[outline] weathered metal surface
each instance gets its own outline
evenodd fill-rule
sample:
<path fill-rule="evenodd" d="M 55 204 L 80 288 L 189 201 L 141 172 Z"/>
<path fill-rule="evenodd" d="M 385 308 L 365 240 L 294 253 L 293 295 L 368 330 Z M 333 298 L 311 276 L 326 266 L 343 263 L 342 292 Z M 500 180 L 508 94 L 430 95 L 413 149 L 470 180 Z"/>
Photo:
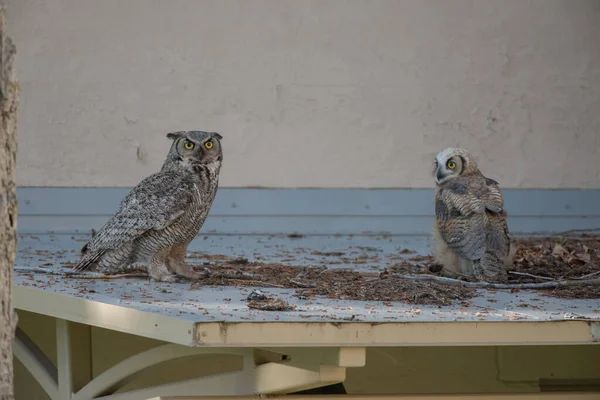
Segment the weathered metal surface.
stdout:
<path fill-rule="evenodd" d="M 600 320 L 600 300 L 568 300 L 549 297 L 540 292 L 524 291 L 517 292 L 480 290 L 478 297 L 446 307 L 413 305 L 395 302 L 350 301 L 321 298 L 303 300 L 295 296 L 296 291 L 292 289 L 260 288 L 269 295 L 280 298 L 296 306 L 297 310 L 286 312 L 271 312 L 248 309 L 246 299 L 253 287 L 203 286 L 195 288 L 189 283 L 155 283 L 143 278 L 127 278 L 106 280 L 94 279 L 72 279 L 41 273 L 21 273 L 17 267 L 58 267 L 78 259 L 78 252 L 87 236 L 43 235 L 44 236 L 20 236 L 15 285 L 128 308 L 194 322 L 295 321 L 431 322 L 450 321 L 549 321 L 583 319 L 588 320 Z M 298 238 L 289 238 L 285 236 L 239 236 L 213 235 L 198 237 L 190 247 L 190 251 L 200 251 L 213 255 L 218 254 L 246 257 L 251 261 L 276 262 L 293 265 L 321 265 L 330 263 L 336 256 L 312 255 L 314 251 L 333 254 L 366 251 L 378 254 L 378 264 L 331 264 L 330 267 L 351 267 L 357 270 L 374 271 L 387 267 L 400 250 L 407 248 L 421 254 L 428 254 L 428 237 L 391 236 L 387 237 L 330 236 L 310 236 Z M 191 261 L 201 263 L 202 258 Z"/>

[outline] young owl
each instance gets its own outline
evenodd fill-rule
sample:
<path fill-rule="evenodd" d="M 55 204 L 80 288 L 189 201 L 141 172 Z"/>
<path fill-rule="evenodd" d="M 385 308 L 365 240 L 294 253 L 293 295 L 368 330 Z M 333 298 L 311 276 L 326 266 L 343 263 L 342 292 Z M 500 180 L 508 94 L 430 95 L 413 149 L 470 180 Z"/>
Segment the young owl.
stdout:
<path fill-rule="evenodd" d="M 173 142 L 161 170 L 143 180 L 128 193 L 113 216 L 82 249 L 82 257 L 74 271 L 96 270 L 110 275 L 138 270 L 146 270 L 154 281 L 177 281 L 181 276 L 197 280 L 206 274 L 195 272 L 185 260 L 187 246 L 199 232 L 209 212 L 217 191 L 219 174 L 223 157 L 220 133 L 196 131 L 180 131 L 166 134 Z"/>
<path fill-rule="evenodd" d="M 511 250 L 509 233 L 506 219 L 507 215 L 503 207 L 503 198 L 497 182 L 483 176 L 470 153 L 463 149 L 449 148 L 442 151 L 436 156 L 434 175 L 436 181 L 434 239 L 436 261 L 443 266 L 446 273 L 457 275 L 472 276 L 481 281 L 506 281 L 507 277 L 506 267 L 510 262 L 510 254 Z"/>

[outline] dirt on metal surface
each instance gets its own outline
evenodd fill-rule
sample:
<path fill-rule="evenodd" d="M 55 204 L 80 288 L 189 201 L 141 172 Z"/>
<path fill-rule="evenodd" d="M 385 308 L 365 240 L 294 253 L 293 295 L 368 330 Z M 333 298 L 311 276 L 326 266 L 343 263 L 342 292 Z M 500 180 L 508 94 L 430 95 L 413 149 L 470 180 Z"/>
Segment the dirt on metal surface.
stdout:
<path fill-rule="evenodd" d="M 188 261 L 200 270 L 207 266 L 213 273 L 208 278 L 190 283 L 191 290 L 201 290 L 208 287 L 277 288 L 293 289 L 297 299 L 323 299 L 393 302 L 418 305 L 445 306 L 479 296 L 476 289 L 433 282 L 412 281 L 395 278 L 392 274 L 412 275 L 417 274 L 440 275 L 440 269 L 421 242 L 382 236 L 376 239 L 343 237 L 315 240 L 309 243 L 310 238 L 294 238 L 294 245 L 276 238 L 264 237 L 240 247 L 241 241 L 232 241 L 218 248 L 206 249 L 206 239 L 201 242 L 202 252 L 192 250 Z M 540 283 L 564 280 L 587 280 L 600 278 L 600 234 L 560 237 L 514 238 L 517 249 L 513 265 L 509 272 L 509 283 L 519 284 Z M 63 243 L 68 239 L 52 238 L 49 244 L 32 237 L 30 246 L 20 250 L 20 264 L 45 268 L 59 267 L 70 268 L 78 258 L 78 248 L 69 248 L 79 242 L 73 238 L 69 247 Z M 535 290 L 541 295 L 573 300 L 600 299 L 600 286 L 598 282 L 551 289 Z M 270 300 L 248 299 L 249 307 L 265 310 L 284 310 L 287 306 Z M 243 255 L 234 253 L 241 248 L 250 249 Z M 491 289 L 479 289 L 480 294 L 491 293 Z M 212 243 L 219 243 L 220 238 L 215 238 Z M 54 240 L 62 244 L 53 246 Z M 520 289 L 509 289 L 516 293 Z"/>
<path fill-rule="evenodd" d="M 515 240 L 518 247 L 514 260 L 513 271 L 534 275 L 540 278 L 518 275 L 511 275 L 511 283 L 520 283 L 541 282 L 555 280 L 590 279 L 600 277 L 600 235 L 583 235 L 575 237 L 547 238 L 526 238 Z M 569 299 L 591 299 L 600 298 L 600 285 L 596 284 L 583 285 L 544 290 L 543 294 Z"/>
<path fill-rule="evenodd" d="M 317 296 L 333 299 L 390 302 L 397 301 L 414 304 L 431 305 L 450 305 L 455 300 L 462 300 L 470 298 L 476 295 L 476 290 L 469 288 L 443 285 L 438 283 L 405 281 L 391 277 L 389 271 L 368 273 L 339 269 L 330 269 L 326 267 L 307 267 L 283 265 L 276 263 L 270 264 L 249 262 L 242 264 L 236 259 L 231 262 L 224 262 L 211 268 L 213 275 L 195 285 L 199 289 L 206 285 L 239 286 L 289 288 L 296 289 L 296 296 L 305 299 Z M 417 268 L 411 265 L 412 270 Z"/>
<path fill-rule="evenodd" d="M 226 256 L 195 253 L 197 257 L 207 260 L 214 275 L 194 286 L 199 288 L 205 285 L 226 286 L 252 286 L 296 289 L 296 295 L 301 298 L 319 296 L 331 299 L 392 302 L 397 301 L 413 304 L 432 305 L 449 305 L 454 301 L 472 298 L 476 293 L 475 289 L 428 282 L 407 281 L 391 277 L 391 273 L 406 274 L 439 274 L 440 269 L 431 256 L 418 255 L 411 257 L 412 251 L 407 249 L 394 260 L 387 256 L 385 260 L 380 259 L 376 249 L 364 248 L 360 253 L 350 257 L 347 253 L 341 252 L 335 254 L 312 251 L 310 255 L 339 257 L 340 262 L 351 264 L 372 264 L 385 263 L 389 266 L 383 270 L 375 270 L 371 273 L 359 272 L 348 269 L 331 269 L 325 265 L 308 267 L 273 263 L 249 262 L 245 259 L 230 258 Z M 600 277 L 600 236 L 583 236 L 560 238 L 554 237 L 520 238 L 513 241 L 517 248 L 511 272 L 520 273 L 509 275 L 509 283 L 531 283 Z M 583 285 L 540 290 L 545 295 L 571 299 L 591 299 L 600 298 L 600 284 Z M 293 255 L 289 255 L 288 263 L 295 260 Z"/>

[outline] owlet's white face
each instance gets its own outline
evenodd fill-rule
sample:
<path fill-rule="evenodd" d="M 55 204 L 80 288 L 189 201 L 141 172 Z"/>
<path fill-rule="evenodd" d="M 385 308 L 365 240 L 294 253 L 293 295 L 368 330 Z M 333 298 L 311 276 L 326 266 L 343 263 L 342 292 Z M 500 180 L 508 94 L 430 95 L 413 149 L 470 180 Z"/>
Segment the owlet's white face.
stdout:
<path fill-rule="evenodd" d="M 464 169 L 465 159 L 454 148 L 450 148 L 444 150 L 437 155 L 434 162 L 434 176 L 437 184 L 441 184 L 461 175 Z"/>

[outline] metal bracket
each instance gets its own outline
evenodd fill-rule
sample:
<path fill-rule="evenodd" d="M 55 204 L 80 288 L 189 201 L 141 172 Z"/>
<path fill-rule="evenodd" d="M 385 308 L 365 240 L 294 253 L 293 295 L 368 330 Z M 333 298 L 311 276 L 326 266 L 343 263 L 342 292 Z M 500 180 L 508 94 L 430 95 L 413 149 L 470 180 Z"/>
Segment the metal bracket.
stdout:
<path fill-rule="evenodd" d="M 17 328 L 13 347 L 13 355 L 21 362 L 52 400 L 60 400 L 58 385 L 58 373 L 57 369 L 53 364 L 29 337 L 19 328 Z"/>
<path fill-rule="evenodd" d="M 600 321 L 591 321 L 590 324 L 592 338 L 592 342 L 600 342 Z"/>
<path fill-rule="evenodd" d="M 92 379 L 91 372 L 85 365 L 90 365 L 91 356 L 90 349 L 89 327 L 60 319 L 56 321 L 58 361 L 56 367 L 22 331 L 18 329 L 14 348 L 15 355 L 33 375 L 52 400 L 142 400 L 158 396 L 197 396 L 200 392 L 204 396 L 244 396 L 274 394 L 284 394 L 341 383 L 346 379 L 346 367 L 360 367 L 365 365 L 367 350 L 363 347 L 335 348 L 225 348 L 191 347 L 174 344 L 166 344 L 147 350 L 123 360 Z M 194 356 L 200 354 L 233 354 L 243 357 L 243 370 L 206 376 L 119 393 L 115 392 L 130 381 L 134 375 L 152 366 L 171 360 Z"/>

